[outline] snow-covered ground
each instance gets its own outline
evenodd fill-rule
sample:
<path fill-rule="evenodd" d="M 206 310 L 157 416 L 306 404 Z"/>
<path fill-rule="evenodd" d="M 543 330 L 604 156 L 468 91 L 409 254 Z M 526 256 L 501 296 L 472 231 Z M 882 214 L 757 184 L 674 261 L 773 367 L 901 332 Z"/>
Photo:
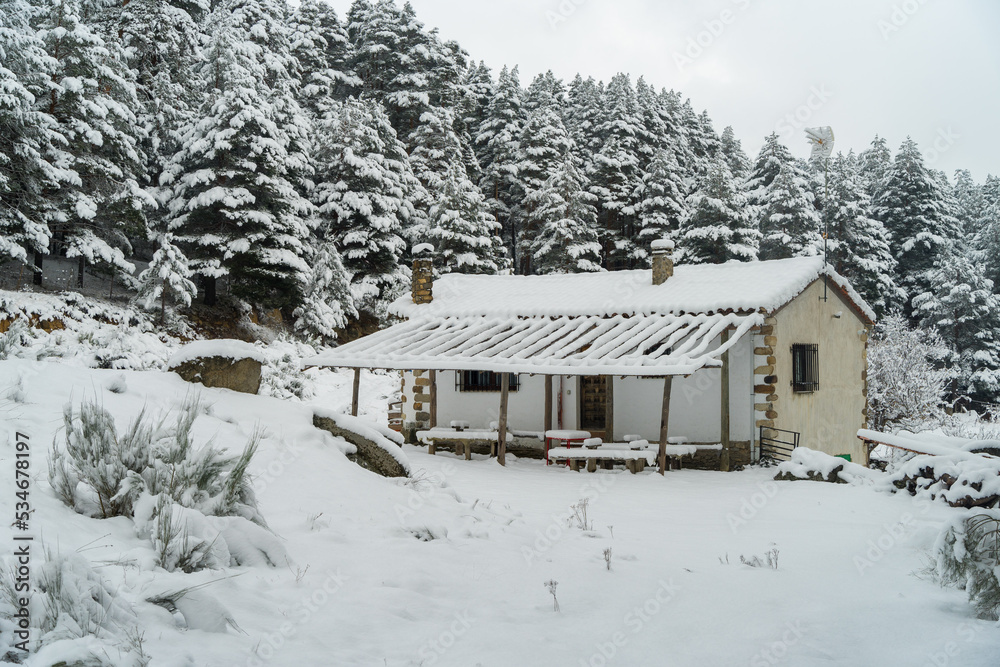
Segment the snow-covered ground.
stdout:
<path fill-rule="evenodd" d="M 774 469 L 724 474 L 691 470 L 633 475 L 623 472 L 578 473 L 509 456 L 506 469 L 481 456 L 470 462 L 405 446 L 414 473 L 410 480 L 380 478 L 346 459 L 347 444 L 311 427 L 311 409 L 304 403 L 203 388 L 202 397 L 210 410 L 195 423 L 195 434 L 238 453 L 259 424 L 266 432 L 252 467 L 261 512 L 289 553 L 285 567 L 254 566 L 186 574 L 146 568 L 152 549 L 127 519 L 91 519 L 76 514 L 58 501 L 47 484 L 46 460 L 66 402 L 97 397 L 123 427 L 145 406 L 157 412 L 178 409 L 192 388 L 167 372 L 84 369 L 63 362 L 0 361 L 0 557 L 11 563 L 15 432 L 28 435 L 32 444 L 32 532 L 51 550 L 84 556 L 137 615 L 152 666 L 195 665 L 484 665 L 996 665 L 1000 654 L 1000 628 L 975 618 L 963 592 L 940 587 L 921 572 L 943 522 L 961 511 L 861 486 L 772 481 Z M 227 610 L 240 629 L 217 632 L 184 628 L 179 617 L 144 601 L 158 592 L 206 583 L 198 594 Z M 399 378 L 365 373 L 362 386 L 362 414 L 381 420 Z M 314 404 L 337 410 L 349 404 L 350 376 L 320 373 Z M 777 569 L 740 563 L 773 550 L 777 551 Z M 582 529 L 570 508 L 586 498 L 589 530 Z M 558 613 L 545 583 L 557 581 Z M 18 401 L 4 398 L 15 385 Z"/>

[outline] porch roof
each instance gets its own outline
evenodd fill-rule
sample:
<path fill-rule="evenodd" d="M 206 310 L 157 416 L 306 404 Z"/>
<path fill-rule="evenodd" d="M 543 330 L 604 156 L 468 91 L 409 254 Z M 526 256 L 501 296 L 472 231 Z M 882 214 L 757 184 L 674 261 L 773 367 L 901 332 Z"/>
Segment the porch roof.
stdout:
<path fill-rule="evenodd" d="M 721 367 L 721 355 L 753 328 L 763 324 L 763 315 L 756 313 L 718 313 L 714 314 L 652 314 L 628 316 L 534 317 L 441 317 L 412 319 L 338 347 L 303 362 L 304 366 L 395 369 L 400 370 L 470 370 L 555 375 L 632 375 L 655 376 L 689 375 L 705 367 Z M 714 340 L 724 331 L 733 329 L 728 341 L 713 348 Z"/>

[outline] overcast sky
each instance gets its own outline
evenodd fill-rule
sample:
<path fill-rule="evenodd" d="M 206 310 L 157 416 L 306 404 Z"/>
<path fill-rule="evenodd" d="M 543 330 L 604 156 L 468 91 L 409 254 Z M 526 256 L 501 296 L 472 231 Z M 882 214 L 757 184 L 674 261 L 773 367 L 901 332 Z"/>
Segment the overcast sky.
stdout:
<path fill-rule="evenodd" d="M 675 88 L 691 99 L 696 110 L 707 109 L 718 131 L 731 124 L 752 159 L 767 134 L 776 130 L 795 154 L 804 157 L 809 153 L 800 128 L 827 124 L 834 128 L 838 149 L 864 150 L 876 133 L 886 137 L 894 151 L 908 134 L 919 143 L 931 165 L 952 175 L 956 168 L 969 168 L 978 182 L 989 173 L 1000 173 L 1000 1 L 988 0 L 636 0 L 410 0 L 427 27 L 437 27 L 444 38 L 457 40 L 476 60 L 483 59 L 497 73 L 504 64 L 520 66 L 523 86 L 537 73 L 550 69 L 568 82 L 577 72 L 606 81 L 619 70 L 644 78 L 655 87 Z M 343 19 L 351 0 L 329 0 Z"/>

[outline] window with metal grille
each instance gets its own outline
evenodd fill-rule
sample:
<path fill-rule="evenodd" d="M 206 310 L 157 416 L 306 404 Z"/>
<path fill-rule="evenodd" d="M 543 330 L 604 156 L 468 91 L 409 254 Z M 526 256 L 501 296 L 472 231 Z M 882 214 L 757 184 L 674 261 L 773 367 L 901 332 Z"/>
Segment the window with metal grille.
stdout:
<path fill-rule="evenodd" d="M 463 371 L 456 374 L 456 379 L 457 389 L 464 392 L 487 391 L 501 391 L 501 374 L 488 371 Z M 509 375 L 509 391 L 517 391 L 519 384 L 519 376 L 513 373 Z"/>
<path fill-rule="evenodd" d="M 795 344 L 792 346 L 793 368 L 792 386 L 794 392 L 814 392 L 819 386 L 819 365 L 818 344 Z"/>

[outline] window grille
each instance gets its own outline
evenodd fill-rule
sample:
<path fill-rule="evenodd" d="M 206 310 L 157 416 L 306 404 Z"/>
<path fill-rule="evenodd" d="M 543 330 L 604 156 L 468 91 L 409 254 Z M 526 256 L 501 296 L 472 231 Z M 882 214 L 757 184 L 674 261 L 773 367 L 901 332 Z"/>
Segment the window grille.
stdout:
<path fill-rule="evenodd" d="M 792 346 L 793 368 L 792 386 L 794 392 L 807 393 L 815 391 L 819 385 L 819 365 L 818 344 L 795 344 Z"/>
<path fill-rule="evenodd" d="M 501 390 L 501 374 L 490 371 L 461 371 L 456 374 L 456 382 L 458 390 L 464 392 L 474 392 L 478 391 L 485 392 L 497 392 Z M 509 391 L 517 391 L 519 386 L 519 376 L 513 373 L 509 375 Z"/>

